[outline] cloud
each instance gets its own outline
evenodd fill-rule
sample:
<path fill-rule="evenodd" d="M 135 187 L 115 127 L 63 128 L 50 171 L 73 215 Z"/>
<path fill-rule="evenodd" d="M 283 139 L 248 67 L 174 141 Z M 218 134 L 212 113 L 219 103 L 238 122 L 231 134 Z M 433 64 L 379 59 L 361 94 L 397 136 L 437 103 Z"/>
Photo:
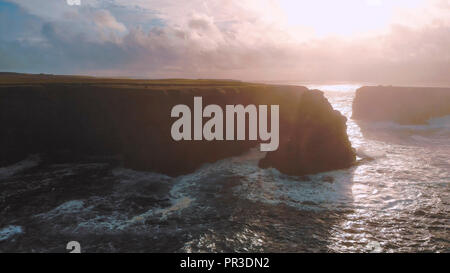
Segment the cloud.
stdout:
<path fill-rule="evenodd" d="M 318 37 L 306 28 L 290 25 L 277 1 L 265 0 L 227 0 L 193 1 L 157 0 L 152 1 L 130 0 L 84 0 L 80 6 L 69 6 L 62 1 L 44 1 L 13 0 L 14 11 L 6 18 L 0 16 L 0 26 L 12 17 L 20 17 L 11 26 L 12 32 L 0 27 L 0 70 L 10 70 L 32 72 L 71 73 L 116 76 L 155 77 L 233 78 L 248 80 L 342 81 L 357 81 L 380 83 L 450 83 L 445 71 L 450 71 L 450 18 L 448 1 L 436 0 L 421 10 L 404 9 L 402 14 L 415 14 L 420 23 L 409 24 L 408 20 L 394 20 L 390 27 L 373 34 L 347 37 Z M 370 5 L 381 6 L 381 1 L 371 1 Z M 5 4 L 4 0 L 0 1 L 0 14 Z M 32 35 L 22 35 L 36 28 Z M 32 19 L 33 24 L 23 24 Z"/>
<path fill-rule="evenodd" d="M 106 29 L 109 29 L 121 32 L 125 32 L 127 29 L 124 24 L 121 23 L 117 21 L 115 17 L 114 17 L 106 10 L 100 10 L 95 12 L 92 16 L 93 17 L 93 21 L 97 24 L 98 27 Z"/>

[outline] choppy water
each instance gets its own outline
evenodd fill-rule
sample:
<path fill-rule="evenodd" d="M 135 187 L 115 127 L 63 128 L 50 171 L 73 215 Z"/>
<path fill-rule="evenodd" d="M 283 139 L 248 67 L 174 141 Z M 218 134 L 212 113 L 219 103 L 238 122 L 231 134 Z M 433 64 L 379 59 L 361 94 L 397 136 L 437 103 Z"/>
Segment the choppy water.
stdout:
<path fill-rule="evenodd" d="M 244 156 L 223 160 L 203 167 L 195 173 L 175 178 L 148 172 L 139 172 L 122 168 L 113 161 L 92 160 L 77 164 L 42 165 L 39 156 L 35 155 L 14 165 L 0 169 L 0 251 L 66 252 L 65 247 L 68 241 L 80 241 L 83 252 L 258 252 L 262 251 L 281 252 L 409 252 L 413 251 L 450 252 L 450 117 L 432 120 L 428 126 L 400 126 L 392 123 L 358 124 L 348 119 L 348 131 L 352 144 L 358 150 L 359 164 L 347 170 L 341 170 L 304 177 L 286 176 L 273 169 L 260 169 L 256 164 L 264 154 L 255 149 Z M 350 118 L 355 86 L 320 86 L 336 109 Z"/>

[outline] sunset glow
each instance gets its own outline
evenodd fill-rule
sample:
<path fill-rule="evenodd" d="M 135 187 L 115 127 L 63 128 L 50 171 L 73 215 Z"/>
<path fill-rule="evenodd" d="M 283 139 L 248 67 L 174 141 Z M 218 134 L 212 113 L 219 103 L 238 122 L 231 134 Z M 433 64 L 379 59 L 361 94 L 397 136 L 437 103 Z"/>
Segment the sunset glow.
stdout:
<path fill-rule="evenodd" d="M 280 4 L 287 17 L 289 25 L 294 26 L 300 26 L 311 29 L 317 35 L 322 37 L 329 35 L 351 36 L 358 34 L 364 34 L 368 32 L 375 32 L 385 30 L 401 15 L 402 11 L 415 9 L 425 4 L 423 0 L 399 0 L 395 1 L 383 0 L 346 0 L 340 1 L 326 0 L 312 1 L 302 0 L 298 1 L 292 0 L 282 0 Z"/>
<path fill-rule="evenodd" d="M 143 259 L 150 269 L 161 268 L 170 272 L 287 272 L 281 266 L 297 270 L 322 267 L 322 261 L 334 267 L 339 263 L 347 270 L 353 263 L 343 261 L 341 254 L 329 262 L 315 255 L 321 263 L 295 253 L 450 253 L 450 0 L 0 0 L 0 215 L 0 253 L 148 253 Z M 403 266 L 407 264 L 404 259 L 393 258 Z M 170 262 L 161 258 L 172 254 Z"/>
<path fill-rule="evenodd" d="M 118 0 L 105 1 L 89 0 L 80 1 L 80 5 L 70 5 L 63 1 L 44 0 L 40 2 L 28 0 L 1 1 L 0 36 L 2 52 L 9 52 L 0 62 L 0 71 L 61 73 L 106 76 L 160 78 L 219 78 L 263 81 L 274 81 L 281 80 L 311 82 L 365 82 L 395 84 L 407 83 L 440 85 L 448 83 L 447 73 L 450 69 L 450 42 L 448 33 L 450 28 L 450 2 L 446 0 L 364 0 L 275 1 L 271 0 L 218 0 L 206 1 Z M 34 61 L 25 63 L 26 58 Z"/>

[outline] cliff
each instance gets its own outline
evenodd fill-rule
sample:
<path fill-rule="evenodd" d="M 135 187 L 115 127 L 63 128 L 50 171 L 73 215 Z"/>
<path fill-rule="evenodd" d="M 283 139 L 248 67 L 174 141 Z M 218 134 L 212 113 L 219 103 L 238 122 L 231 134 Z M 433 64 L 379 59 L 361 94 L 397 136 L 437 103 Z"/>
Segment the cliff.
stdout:
<path fill-rule="evenodd" d="M 426 124 L 430 118 L 445 116 L 450 114 L 450 88 L 411 87 L 374 86 L 370 87 L 362 87 L 357 90 L 353 104 L 353 118 L 357 120 L 370 121 L 392 121 L 401 124 Z"/>
<path fill-rule="evenodd" d="M 171 118 L 171 108 L 179 103 L 193 107 L 193 96 L 202 96 L 204 105 L 217 104 L 223 107 L 230 104 L 280 105 L 280 145 L 277 151 L 268 153 L 260 163 L 261 167 L 274 167 L 285 173 L 300 175 L 350 166 L 354 160 L 354 154 L 345 131 L 345 118 L 333 109 L 320 91 L 311 91 L 303 87 L 254 84 L 234 81 L 190 80 L 134 80 L 44 75 L 7 74 L 0 74 L 0 120 L 2 127 L 0 134 L 0 164 L 10 164 L 34 153 L 44 154 L 46 160 L 52 162 L 66 162 L 75 161 L 87 155 L 120 155 L 125 166 L 133 169 L 153 171 L 175 176 L 192 172 L 202 164 L 241 154 L 258 144 L 254 141 L 174 141 L 171 136 L 171 125 L 177 118 Z"/>
<path fill-rule="evenodd" d="M 346 118 L 339 112 L 333 109 L 321 91 L 315 90 L 305 92 L 299 100 L 295 103 L 293 114 L 287 115 L 293 119 L 281 123 L 279 132 L 283 132 L 283 137 L 280 137 L 280 146 L 278 150 L 267 154 L 259 163 L 259 167 L 274 167 L 285 174 L 294 175 L 299 175 L 315 173 L 350 167 L 356 159 L 348 137 L 346 129 Z"/>

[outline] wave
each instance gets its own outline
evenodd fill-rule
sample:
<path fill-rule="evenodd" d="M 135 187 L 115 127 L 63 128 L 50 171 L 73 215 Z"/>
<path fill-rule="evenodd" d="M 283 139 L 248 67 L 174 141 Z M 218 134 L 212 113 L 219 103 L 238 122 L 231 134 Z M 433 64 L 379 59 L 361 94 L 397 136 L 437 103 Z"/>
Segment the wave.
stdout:
<path fill-rule="evenodd" d="M 386 156 L 386 152 L 384 151 L 377 151 L 371 150 L 364 148 L 360 147 L 356 149 L 356 155 L 361 158 L 364 159 L 369 159 L 371 160 L 384 157 Z"/>
<path fill-rule="evenodd" d="M 23 232 L 23 230 L 21 226 L 10 225 L 2 229 L 0 229 L 0 242 L 3 241 L 4 241 L 18 234 L 24 233 Z"/>
<path fill-rule="evenodd" d="M 111 170 L 113 190 L 105 194 L 95 194 L 85 199 L 67 201 L 46 212 L 34 215 L 35 220 L 44 223 L 50 223 L 55 231 L 67 233 L 77 233 L 81 234 L 101 232 L 108 233 L 114 233 L 133 230 L 147 230 L 151 228 L 145 221 L 164 221 L 171 217 L 176 216 L 191 205 L 196 199 L 189 196 L 179 184 L 189 185 L 191 181 L 188 176 L 177 178 L 172 178 L 165 175 L 152 172 L 138 171 L 119 167 Z"/>
<path fill-rule="evenodd" d="M 30 155 L 29 157 L 21 161 L 11 165 L 3 167 L 0 168 L 0 179 L 4 179 L 12 176 L 23 171 L 39 165 L 41 161 L 39 155 Z"/>
<path fill-rule="evenodd" d="M 450 115 L 439 117 L 428 119 L 427 124 L 419 125 L 404 125 L 394 122 L 377 122 L 365 123 L 364 125 L 369 128 L 374 129 L 380 129 L 403 130 L 424 131 L 444 129 L 445 130 L 450 130 Z"/>
<path fill-rule="evenodd" d="M 359 124 L 362 132 L 365 136 L 381 140 L 385 142 L 410 145 L 419 146 L 450 146 L 450 115 L 428 119 L 427 124 L 419 125 L 404 125 L 393 122 L 366 122 Z"/>
<path fill-rule="evenodd" d="M 250 164 L 241 164 L 241 168 L 247 167 L 249 170 L 253 170 L 254 175 L 250 176 L 246 175 L 244 180 L 240 180 L 241 184 L 234 187 L 234 194 L 242 198 L 255 202 L 261 202 L 266 204 L 275 205 L 283 204 L 299 210 L 315 211 L 322 210 L 334 210 L 339 209 L 340 205 L 347 203 L 351 200 L 351 182 L 352 169 L 326 172 L 308 176 L 290 176 L 282 174 L 277 170 L 272 168 L 266 169 L 261 169 L 257 166 Z"/>

